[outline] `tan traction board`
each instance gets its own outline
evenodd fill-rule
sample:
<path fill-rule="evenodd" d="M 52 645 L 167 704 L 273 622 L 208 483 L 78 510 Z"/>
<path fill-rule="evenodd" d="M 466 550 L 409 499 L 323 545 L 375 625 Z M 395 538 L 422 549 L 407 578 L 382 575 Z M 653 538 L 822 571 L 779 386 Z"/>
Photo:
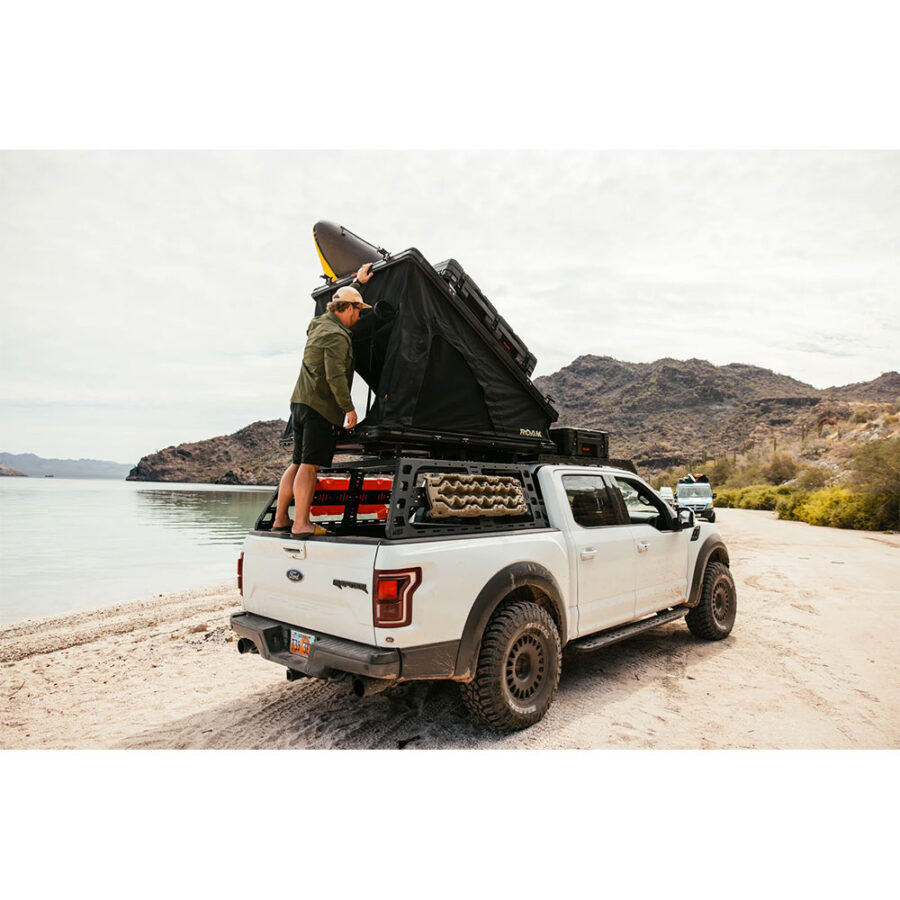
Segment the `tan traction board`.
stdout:
<path fill-rule="evenodd" d="M 516 477 L 461 474 L 430 474 L 424 474 L 426 495 L 432 518 L 500 516 L 519 516 L 527 513 L 527 505 L 521 482 Z"/>

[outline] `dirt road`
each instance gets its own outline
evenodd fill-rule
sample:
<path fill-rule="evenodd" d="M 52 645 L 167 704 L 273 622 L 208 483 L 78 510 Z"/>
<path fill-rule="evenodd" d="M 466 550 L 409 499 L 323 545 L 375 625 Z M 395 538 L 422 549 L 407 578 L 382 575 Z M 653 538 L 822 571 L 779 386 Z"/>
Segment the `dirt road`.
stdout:
<path fill-rule="evenodd" d="M 240 606 L 236 590 L 229 586 L 168 596 L 151 601 L 0 629 L 0 747 L 7 748 L 801 748 L 894 748 L 900 745 L 898 646 L 900 639 L 900 535 L 839 531 L 780 521 L 764 511 L 721 510 L 718 522 L 729 549 L 738 591 L 738 619 L 731 638 L 714 644 L 696 640 L 680 622 L 593 654 L 565 660 L 557 699 L 542 723 L 513 735 L 493 734 L 468 717 L 452 683 L 424 683 L 402 686 L 360 701 L 346 685 L 303 680 L 288 685 L 282 669 L 253 656 L 239 656 L 227 626 L 228 614 Z"/>

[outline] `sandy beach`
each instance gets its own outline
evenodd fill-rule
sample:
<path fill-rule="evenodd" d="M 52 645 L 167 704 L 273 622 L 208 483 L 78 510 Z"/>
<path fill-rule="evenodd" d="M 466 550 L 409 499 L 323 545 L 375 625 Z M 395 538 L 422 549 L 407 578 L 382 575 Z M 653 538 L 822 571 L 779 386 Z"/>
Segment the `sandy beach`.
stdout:
<path fill-rule="evenodd" d="M 738 590 L 739 616 L 731 638 L 714 644 L 697 640 L 678 622 L 588 656 L 565 658 L 558 696 L 545 719 L 527 731 L 499 736 L 467 716 L 454 684 L 437 682 L 403 685 L 364 700 L 351 695 L 348 683 L 286 682 L 283 669 L 253 656 L 239 656 L 227 619 L 241 601 L 232 583 L 94 611 L 0 628 L 0 748 L 58 748 L 317 748 L 394 749 L 461 748 L 783 748 L 886 749 L 900 746 L 898 647 L 900 640 L 900 535 L 831 530 L 776 520 L 771 512 L 720 510 L 719 525 L 729 548 Z"/>

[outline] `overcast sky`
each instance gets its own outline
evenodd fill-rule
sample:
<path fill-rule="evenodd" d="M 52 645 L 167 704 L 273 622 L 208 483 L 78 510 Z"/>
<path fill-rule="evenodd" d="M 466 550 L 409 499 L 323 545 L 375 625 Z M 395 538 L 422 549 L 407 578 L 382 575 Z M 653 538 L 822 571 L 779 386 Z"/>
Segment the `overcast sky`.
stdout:
<path fill-rule="evenodd" d="M 310 231 L 317 219 L 330 219 L 395 252 L 415 245 L 433 262 L 455 256 L 538 357 L 536 375 L 550 374 L 585 353 L 644 363 L 666 356 L 756 364 L 821 387 L 871 379 L 900 365 L 900 152 L 308 151 L 9 151 L 0 153 L 0 299 L 3 318 L 0 450 L 52 457 L 95 457 L 127 462 L 166 446 L 232 432 L 255 420 L 285 417 L 321 271 Z"/>

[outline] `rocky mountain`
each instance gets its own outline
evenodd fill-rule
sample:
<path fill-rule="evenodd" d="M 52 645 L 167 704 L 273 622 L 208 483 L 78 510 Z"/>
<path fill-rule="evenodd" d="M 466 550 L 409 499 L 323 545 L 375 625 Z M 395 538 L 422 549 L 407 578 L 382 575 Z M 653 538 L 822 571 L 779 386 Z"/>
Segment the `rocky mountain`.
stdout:
<path fill-rule="evenodd" d="M 900 374 L 890 371 L 874 381 L 820 390 L 797 380 L 759 367 L 739 363 L 719 366 L 697 359 L 682 361 L 666 358 L 650 363 L 626 363 L 608 357 L 582 356 L 555 374 L 534 380 L 539 390 L 550 396 L 561 417 L 556 424 L 610 431 L 610 455 L 633 458 L 638 465 L 651 470 L 730 453 L 739 453 L 768 442 L 775 449 L 780 439 L 784 442 L 821 434 L 823 427 L 855 415 L 852 404 L 868 402 L 895 403 L 900 399 Z"/>
<path fill-rule="evenodd" d="M 700 359 L 681 361 L 668 358 L 649 363 L 631 363 L 600 356 L 581 356 L 555 374 L 534 380 L 539 390 L 550 395 L 561 416 L 557 424 L 610 431 L 610 456 L 634 459 L 643 473 L 728 454 L 800 447 L 811 460 L 830 454 L 844 437 L 852 441 L 892 435 L 900 428 L 900 374 L 889 371 L 873 381 L 822 390 L 764 368 L 741 364 L 717 366 Z M 289 450 L 278 446 L 285 424 L 283 420 L 258 421 L 233 434 L 167 448 L 144 458 L 128 473 L 128 480 L 258 485 L 276 485 L 289 459 Z"/>
<path fill-rule="evenodd" d="M 42 477 L 48 475 L 66 478 L 98 478 L 121 479 L 128 473 L 132 465 L 105 460 L 87 459 L 67 459 L 43 458 L 31 453 L 19 454 L 0 452 L 0 463 L 10 467 L 27 476 Z"/>
<path fill-rule="evenodd" d="M 900 373 L 892 371 L 884 374 L 869 382 L 856 383 L 840 387 L 828 389 L 822 393 L 832 396 L 850 400 L 891 402 L 900 397 Z"/>
<path fill-rule="evenodd" d="M 17 477 L 25 477 L 23 473 L 7 465 L 0 463 L 0 476 Z"/>
<path fill-rule="evenodd" d="M 154 481 L 254 485 L 276 485 L 289 461 L 290 451 L 280 447 L 278 442 L 286 425 L 285 420 L 257 421 L 233 434 L 166 448 L 156 453 L 143 457 L 127 476 L 129 481 Z"/>

